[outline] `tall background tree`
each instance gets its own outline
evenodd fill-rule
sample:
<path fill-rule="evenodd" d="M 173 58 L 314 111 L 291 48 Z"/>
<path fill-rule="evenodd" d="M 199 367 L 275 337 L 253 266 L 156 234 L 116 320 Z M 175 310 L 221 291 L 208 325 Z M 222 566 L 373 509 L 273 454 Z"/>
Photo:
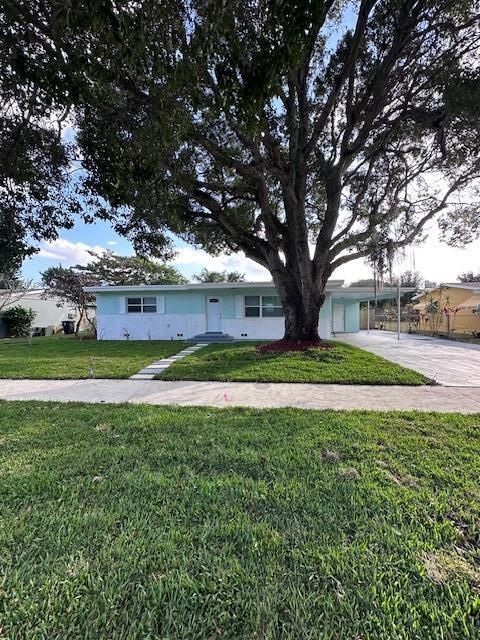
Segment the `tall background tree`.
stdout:
<path fill-rule="evenodd" d="M 468 241 L 479 231 L 479 99 L 478 57 L 479 2 L 471 0 L 361 0 L 354 3 L 269 0 L 210 2 L 140 0 L 136 3 L 82 1 L 69 5 L 51 0 L 34 7 L 26 0 L 14 2 L 23 29 L 41 41 L 52 37 L 48 19 L 54 18 L 54 39 L 75 90 L 72 94 L 85 175 L 84 192 L 104 199 L 117 229 L 132 239 L 138 251 L 164 255 L 172 246 L 167 230 L 212 252 L 241 251 L 270 271 L 283 304 L 286 339 L 318 339 L 318 318 L 327 280 L 336 268 L 351 260 L 368 256 L 384 271 L 395 252 L 420 237 L 427 222 L 440 215 L 445 233 L 456 243 Z"/>

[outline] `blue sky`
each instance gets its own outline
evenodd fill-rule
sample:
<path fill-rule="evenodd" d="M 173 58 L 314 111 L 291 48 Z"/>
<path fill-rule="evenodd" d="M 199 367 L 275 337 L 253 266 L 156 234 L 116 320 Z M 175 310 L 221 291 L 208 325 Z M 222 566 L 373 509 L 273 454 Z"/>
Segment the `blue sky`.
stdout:
<path fill-rule="evenodd" d="M 121 255 L 130 255 L 134 253 L 131 243 L 126 239 L 116 234 L 109 223 L 101 221 L 88 226 L 79 220 L 72 230 L 60 230 L 58 240 L 48 243 L 43 241 L 40 245 L 40 252 L 25 262 L 22 270 L 25 277 L 36 282 L 40 282 L 40 272 L 49 267 L 61 264 L 67 267 L 78 263 L 85 264 L 90 258 L 87 250 L 100 251 L 110 249 Z M 480 271 L 480 240 L 463 249 L 452 248 L 439 241 L 436 223 L 432 223 L 427 230 L 428 238 L 424 244 L 406 250 L 405 256 L 398 259 L 395 269 L 398 273 L 407 269 L 416 269 L 428 280 L 443 282 L 455 281 L 459 273 L 470 270 Z M 271 279 L 268 273 L 261 267 L 241 254 L 225 255 L 214 257 L 185 243 L 178 239 L 174 239 L 178 253 L 172 262 L 186 277 L 191 278 L 204 267 L 214 270 L 235 270 L 246 274 L 247 280 L 258 281 Z M 361 278 L 371 277 L 370 269 L 362 259 L 345 265 L 333 274 L 333 278 L 341 278 L 349 282 Z"/>

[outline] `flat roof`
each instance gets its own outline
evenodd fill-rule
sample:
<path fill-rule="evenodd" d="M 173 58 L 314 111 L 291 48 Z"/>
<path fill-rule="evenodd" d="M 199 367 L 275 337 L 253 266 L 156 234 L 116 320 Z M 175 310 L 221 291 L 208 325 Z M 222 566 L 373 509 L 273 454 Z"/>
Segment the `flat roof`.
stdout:
<path fill-rule="evenodd" d="M 208 289 L 226 289 L 259 288 L 265 287 L 270 288 L 275 288 L 273 281 L 264 281 L 260 282 L 230 282 L 208 283 L 190 283 L 182 285 L 111 285 L 88 287 L 84 287 L 85 291 L 94 293 L 111 292 L 129 292 L 141 290 L 144 291 L 184 291 Z M 344 285 L 344 280 L 332 280 L 327 282 L 326 289 L 330 290 L 333 288 L 340 288 Z"/>
<path fill-rule="evenodd" d="M 257 288 L 267 288 L 276 289 L 272 281 L 267 282 L 237 282 L 231 283 L 227 282 L 215 283 L 191 283 L 183 285 L 137 285 L 84 287 L 85 291 L 93 293 L 129 293 L 155 291 L 177 291 L 181 292 L 209 290 L 215 289 L 234 290 Z M 333 300 L 340 302 L 362 302 L 393 298 L 397 296 L 397 289 L 386 288 L 375 292 L 373 287 L 344 287 L 344 280 L 329 280 L 326 286 L 326 291 L 330 293 Z M 413 288 L 403 287 L 399 290 L 401 294 L 413 292 Z"/>

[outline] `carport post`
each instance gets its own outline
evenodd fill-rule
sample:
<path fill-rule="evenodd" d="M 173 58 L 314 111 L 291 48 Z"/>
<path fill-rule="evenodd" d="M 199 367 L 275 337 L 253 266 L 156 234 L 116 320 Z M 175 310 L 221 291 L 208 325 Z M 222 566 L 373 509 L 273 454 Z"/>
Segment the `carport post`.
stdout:
<path fill-rule="evenodd" d="M 371 301 L 367 300 L 367 334 L 369 334 L 370 326 L 370 302 Z"/>
<path fill-rule="evenodd" d="M 400 341 L 400 327 L 401 316 L 400 295 L 400 278 L 398 278 L 397 285 L 397 341 Z"/>

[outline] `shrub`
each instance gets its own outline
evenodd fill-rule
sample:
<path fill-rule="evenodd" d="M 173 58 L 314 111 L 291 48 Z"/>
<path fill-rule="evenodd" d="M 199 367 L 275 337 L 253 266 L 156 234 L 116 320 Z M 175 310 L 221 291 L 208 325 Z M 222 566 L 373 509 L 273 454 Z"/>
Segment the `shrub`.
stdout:
<path fill-rule="evenodd" d="M 32 327 L 36 314 L 32 309 L 28 308 L 28 309 L 21 306 L 14 306 L 3 312 L 1 318 L 5 322 L 7 329 L 7 334 L 11 337 L 24 337 L 30 335 Z"/>

